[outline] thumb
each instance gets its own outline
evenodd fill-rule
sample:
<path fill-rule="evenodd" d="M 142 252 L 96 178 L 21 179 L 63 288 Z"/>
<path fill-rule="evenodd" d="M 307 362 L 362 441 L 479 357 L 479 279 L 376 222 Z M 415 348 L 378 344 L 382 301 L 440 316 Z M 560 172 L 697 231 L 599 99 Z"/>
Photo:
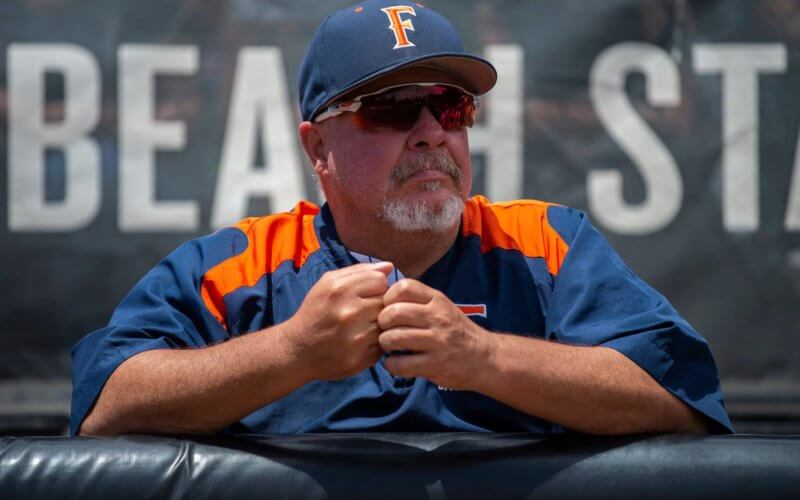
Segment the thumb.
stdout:
<path fill-rule="evenodd" d="M 395 269 L 393 263 L 386 261 L 382 261 L 384 262 L 379 262 L 371 264 L 375 270 L 382 272 L 387 276 Z"/>

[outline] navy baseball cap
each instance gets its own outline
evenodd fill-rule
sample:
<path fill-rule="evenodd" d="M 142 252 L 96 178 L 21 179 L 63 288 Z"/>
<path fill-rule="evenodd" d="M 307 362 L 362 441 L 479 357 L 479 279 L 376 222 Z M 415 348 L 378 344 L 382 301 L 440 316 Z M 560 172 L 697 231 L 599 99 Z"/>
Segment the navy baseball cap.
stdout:
<path fill-rule="evenodd" d="M 300 107 L 303 120 L 310 121 L 338 99 L 385 76 L 410 68 L 419 68 L 429 74 L 442 74 L 442 81 L 432 81 L 427 77 L 425 83 L 454 83 L 470 93 L 481 95 L 493 87 L 497 78 L 495 67 L 485 59 L 466 53 L 460 38 L 447 19 L 420 3 L 397 0 L 368 0 L 336 12 L 323 21 L 316 33 L 301 65 L 298 77 Z M 413 83 L 413 72 L 409 72 L 409 81 L 392 83 Z"/>

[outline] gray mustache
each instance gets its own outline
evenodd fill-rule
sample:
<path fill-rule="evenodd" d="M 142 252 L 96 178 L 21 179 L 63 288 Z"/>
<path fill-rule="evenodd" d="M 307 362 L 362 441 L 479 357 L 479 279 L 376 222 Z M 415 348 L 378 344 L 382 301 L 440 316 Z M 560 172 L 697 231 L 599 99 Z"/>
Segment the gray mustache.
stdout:
<path fill-rule="evenodd" d="M 435 153 L 419 153 L 400 163 L 396 166 L 392 173 L 392 181 L 394 185 L 400 185 L 408 179 L 420 172 L 431 170 L 442 172 L 452 177 L 457 185 L 461 178 L 461 171 L 459 167 L 447 153 L 441 152 Z"/>

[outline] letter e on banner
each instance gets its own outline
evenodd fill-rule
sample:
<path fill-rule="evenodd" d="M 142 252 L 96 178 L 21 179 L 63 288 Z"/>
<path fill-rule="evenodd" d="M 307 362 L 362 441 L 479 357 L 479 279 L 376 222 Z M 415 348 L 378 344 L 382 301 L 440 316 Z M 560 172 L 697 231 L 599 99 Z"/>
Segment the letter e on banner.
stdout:
<path fill-rule="evenodd" d="M 173 231 L 178 230 L 195 231 L 199 224 L 199 207 L 196 201 L 165 201 L 156 199 L 156 173 L 155 150 L 182 150 L 186 143 L 185 123 L 180 121 L 155 121 L 155 81 L 157 75 L 191 75 L 197 70 L 199 55 L 196 46 L 167 46 L 131 44 L 121 46 L 119 50 L 120 153 L 119 166 L 119 226 L 124 231 Z"/>

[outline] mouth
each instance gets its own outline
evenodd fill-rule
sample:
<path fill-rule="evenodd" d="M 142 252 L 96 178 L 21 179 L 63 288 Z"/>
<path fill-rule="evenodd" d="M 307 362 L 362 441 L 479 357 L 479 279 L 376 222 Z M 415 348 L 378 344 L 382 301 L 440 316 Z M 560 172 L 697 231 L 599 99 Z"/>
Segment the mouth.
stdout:
<path fill-rule="evenodd" d="M 399 186 L 409 181 L 421 182 L 446 181 L 452 182 L 455 186 L 459 184 L 461 176 L 461 170 L 448 154 L 440 153 L 438 154 L 428 154 L 416 156 L 397 166 L 393 173 L 392 180 L 395 186 Z"/>
<path fill-rule="evenodd" d="M 453 178 L 450 174 L 436 170 L 422 170 L 401 181 L 403 182 L 413 181 L 426 182 L 433 181 L 452 180 Z"/>

